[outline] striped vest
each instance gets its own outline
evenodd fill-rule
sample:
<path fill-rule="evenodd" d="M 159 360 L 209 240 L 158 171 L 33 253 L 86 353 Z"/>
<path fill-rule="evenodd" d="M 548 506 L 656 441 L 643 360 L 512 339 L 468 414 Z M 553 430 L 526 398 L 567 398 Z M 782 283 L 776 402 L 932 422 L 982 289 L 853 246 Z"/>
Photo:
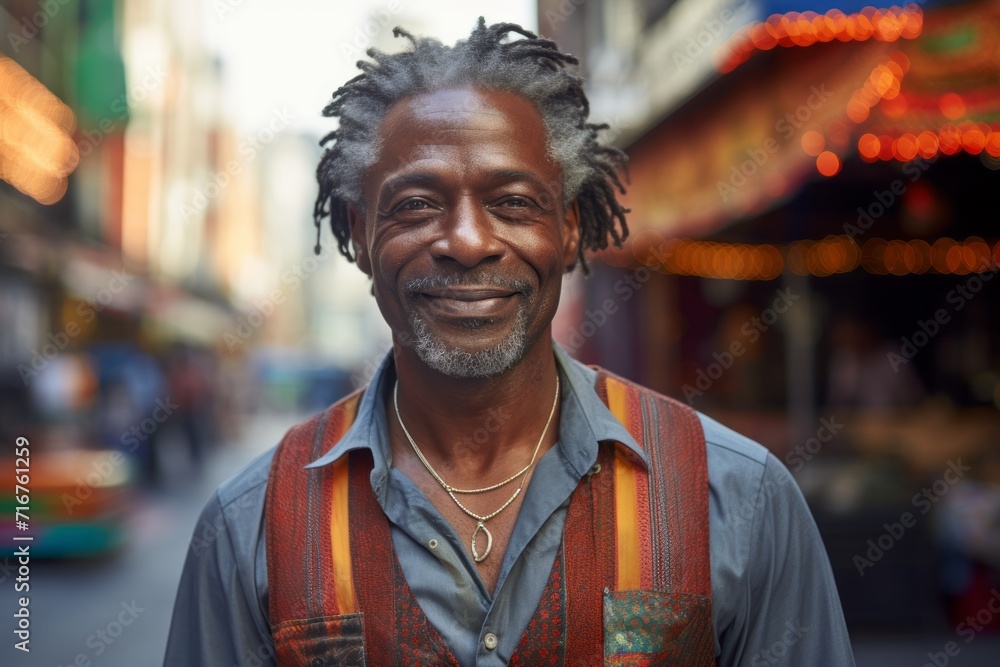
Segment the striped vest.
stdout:
<path fill-rule="evenodd" d="M 592 665 L 714 665 L 708 525 L 708 488 L 704 432 L 693 409 L 600 369 L 596 389 L 602 400 L 642 447 L 650 464 L 647 470 L 628 449 L 605 441 L 599 447 L 597 474 L 584 475 L 571 498 L 562 541 L 540 603 L 509 663 L 529 667 Z M 278 447 L 271 466 L 265 508 L 270 623 L 279 666 L 458 666 L 455 658 L 421 610 L 407 584 L 394 550 L 389 525 L 370 485 L 372 458 L 367 450 L 355 451 L 322 468 L 302 469 L 336 444 L 353 422 L 362 392 L 355 392 L 312 419 L 291 429 Z"/>

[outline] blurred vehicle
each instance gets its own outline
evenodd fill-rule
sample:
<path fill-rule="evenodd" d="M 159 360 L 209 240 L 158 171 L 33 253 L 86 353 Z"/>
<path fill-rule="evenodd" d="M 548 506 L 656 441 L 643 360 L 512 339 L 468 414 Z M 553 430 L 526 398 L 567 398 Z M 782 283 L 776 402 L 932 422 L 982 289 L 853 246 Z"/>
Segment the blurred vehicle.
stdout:
<path fill-rule="evenodd" d="M 110 450 L 83 451 L 79 450 L 43 451 L 32 450 L 30 456 L 29 502 L 25 511 L 27 529 L 21 529 L 14 520 L 4 522 L 0 530 L 0 556 L 12 556 L 20 545 L 29 545 L 32 557 L 52 558 L 93 557 L 114 552 L 126 543 L 131 474 L 129 462 L 121 452 Z M 15 497 L 15 458 L 5 458 L 2 467 L 4 471 L 0 512 L 13 518 L 18 507 Z M 14 536 L 32 536 L 32 541 L 14 541 Z"/>

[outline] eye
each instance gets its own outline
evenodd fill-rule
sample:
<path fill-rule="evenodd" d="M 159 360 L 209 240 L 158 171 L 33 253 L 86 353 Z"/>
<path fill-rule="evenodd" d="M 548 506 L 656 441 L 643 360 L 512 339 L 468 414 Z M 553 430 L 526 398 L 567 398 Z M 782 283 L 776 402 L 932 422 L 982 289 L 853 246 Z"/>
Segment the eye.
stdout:
<path fill-rule="evenodd" d="M 531 202 L 525 198 L 521 197 L 512 197 L 500 202 L 500 206 L 511 208 L 528 208 L 532 206 Z"/>
<path fill-rule="evenodd" d="M 429 205 L 426 201 L 419 199 L 412 198 L 404 201 L 395 208 L 396 211 L 418 211 L 428 209 Z"/>

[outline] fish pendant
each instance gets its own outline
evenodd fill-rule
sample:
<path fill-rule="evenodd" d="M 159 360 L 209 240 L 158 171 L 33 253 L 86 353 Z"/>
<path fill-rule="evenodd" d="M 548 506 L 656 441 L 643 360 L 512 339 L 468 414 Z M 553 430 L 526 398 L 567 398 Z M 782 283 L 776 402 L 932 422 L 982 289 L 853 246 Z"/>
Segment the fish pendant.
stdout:
<path fill-rule="evenodd" d="M 482 521 L 479 521 L 472 536 L 471 543 L 471 549 L 474 561 L 478 563 L 483 561 L 489 554 L 492 548 L 493 540 L 492 534 L 491 534 Z M 477 536 L 480 531 L 486 534 L 487 541 L 485 551 L 480 555 L 477 548 Z"/>

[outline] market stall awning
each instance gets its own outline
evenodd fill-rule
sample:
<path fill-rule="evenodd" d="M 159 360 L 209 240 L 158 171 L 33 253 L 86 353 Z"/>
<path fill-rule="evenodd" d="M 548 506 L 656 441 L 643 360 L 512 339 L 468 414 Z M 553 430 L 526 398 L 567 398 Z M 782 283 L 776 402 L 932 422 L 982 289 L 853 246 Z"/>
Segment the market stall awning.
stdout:
<path fill-rule="evenodd" d="M 1000 166 L 1000 110 L 1000 3 L 993 1 L 926 8 L 914 4 L 881 9 L 849 6 L 820 13 L 779 13 L 786 3 L 764 3 L 759 10 L 762 19 L 736 30 L 722 52 L 737 53 L 750 44 L 749 55 L 732 65 L 711 86 L 629 146 L 631 182 L 627 202 L 632 211 L 629 224 L 638 237 L 645 231 L 660 237 L 705 236 L 731 223 L 765 212 L 792 197 L 808 179 L 837 176 L 847 160 L 916 160 L 963 151 L 980 155 L 987 168 Z"/>

